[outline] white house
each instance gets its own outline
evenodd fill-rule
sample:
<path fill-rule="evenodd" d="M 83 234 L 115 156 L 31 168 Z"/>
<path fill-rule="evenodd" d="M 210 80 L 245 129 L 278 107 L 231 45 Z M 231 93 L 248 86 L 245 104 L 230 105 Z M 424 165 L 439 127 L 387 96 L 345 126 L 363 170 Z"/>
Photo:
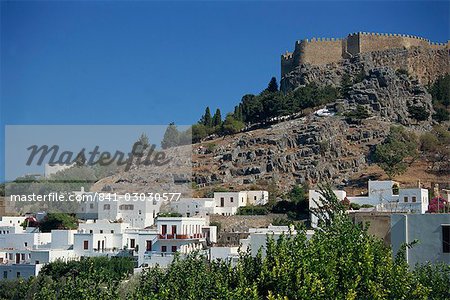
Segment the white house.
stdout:
<path fill-rule="evenodd" d="M 404 243 L 409 244 L 416 240 L 418 242 L 411 247 L 406 247 L 406 259 L 410 266 L 414 266 L 418 263 L 428 263 L 426 262 L 437 263 L 442 262 L 450 265 L 450 214 L 433 214 L 391 214 L 391 240 L 393 252 L 395 256 Z"/>
<path fill-rule="evenodd" d="M 24 231 L 21 225 L 25 220 L 27 218 L 23 216 L 18 217 L 4 216 L 0 218 L 0 234 L 16 233 Z"/>
<path fill-rule="evenodd" d="M 215 202 L 214 198 L 182 198 L 178 201 L 171 201 L 170 204 L 171 209 L 179 213 L 185 217 L 205 217 L 209 215 L 214 214 Z"/>
<path fill-rule="evenodd" d="M 165 266 L 171 262 L 176 252 L 185 254 L 197 249 L 203 249 L 209 243 L 216 242 L 217 238 L 216 226 L 207 226 L 205 218 L 173 217 L 158 217 L 156 220 L 156 229 L 147 229 L 135 228 L 127 223 L 112 222 L 107 220 L 99 220 L 95 222 L 91 221 L 80 225 L 78 230 L 74 236 L 73 250 L 76 257 L 109 256 L 122 256 L 124 255 L 136 258 L 137 266 L 148 265 L 158 265 Z"/>
<path fill-rule="evenodd" d="M 85 220 L 92 219 L 119 221 L 130 224 L 132 227 L 139 228 L 144 228 L 153 225 L 156 217 L 160 209 L 161 202 L 146 196 L 144 197 L 137 195 L 130 194 L 126 195 L 106 194 L 86 192 L 82 189 L 81 191 L 74 192 L 77 200 L 81 199 L 82 201 L 79 208 L 78 217 Z"/>
<path fill-rule="evenodd" d="M 265 255 L 266 251 L 267 238 L 272 238 L 276 241 L 281 235 L 297 234 L 296 230 L 292 227 L 286 226 L 276 226 L 270 225 L 266 228 L 249 228 L 249 236 L 245 239 L 241 239 L 241 250 L 243 251 L 251 250 L 251 256 L 256 256 L 261 248 L 263 257 Z M 314 230 L 308 230 L 306 233 L 308 240 L 314 234 Z"/>
<path fill-rule="evenodd" d="M 144 265 L 152 266 L 156 265 L 165 266 L 172 262 L 175 253 L 179 252 L 182 256 L 193 251 L 206 249 L 209 243 L 216 242 L 217 236 L 217 228 L 214 226 L 207 226 L 204 218 L 170 217 L 158 217 L 156 224 L 157 226 L 157 238 L 151 250 L 144 254 Z"/>
<path fill-rule="evenodd" d="M 218 214 L 227 216 L 236 214 L 239 207 L 250 205 L 263 205 L 267 204 L 269 197 L 268 191 L 240 191 L 238 192 L 215 192 L 213 198 L 183 198 L 178 201 L 169 202 L 171 209 L 187 217 L 196 216 L 205 217 L 212 214 Z"/>
<path fill-rule="evenodd" d="M 0 235 L 0 273 L 4 279 L 11 279 L 21 277 L 27 278 L 31 276 L 36 276 L 43 265 L 58 259 L 65 261 L 74 258 L 72 247 L 74 230 L 54 230 L 50 233 L 41 233 L 35 228 L 28 227 L 25 231 Z"/>
<path fill-rule="evenodd" d="M 367 195 L 361 196 L 347 196 L 346 192 L 342 190 L 333 190 L 339 201 L 346 199 L 352 203 L 360 205 L 371 205 L 374 211 L 387 212 L 406 212 L 423 214 L 427 211 L 429 202 L 428 197 L 428 190 L 419 187 L 415 188 L 400 188 L 398 183 L 394 181 L 373 181 L 369 180 L 368 185 L 368 191 Z M 321 204 L 321 197 L 319 192 L 315 190 L 309 190 L 309 208 L 316 208 L 317 206 L 316 202 Z M 311 227 L 317 227 L 317 217 L 313 214 L 311 214 Z"/>
<path fill-rule="evenodd" d="M 232 215 L 236 214 L 239 207 L 250 205 L 262 205 L 267 204 L 269 196 L 267 191 L 242 191 L 238 192 L 215 192 L 214 195 L 215 206 L 214 213 L 224 215 Z"/>
<path fill-rule="evenodd" d="M 309 190 L 309 208 L 317 208 L 319 203 L 320 206 L 322 203 L 321 201 L 322 197 L 319 191 L 315 190 Z M 345 191 L 337 190 L 333 190 L 333 191 L 336 196 L 340 201 L 344 200 L 346 196 L 346 192 Z M 311 223 L 311 227 L 316 228 L 318 224 L 318 218 L 312 212 L 310 215 Z"/>

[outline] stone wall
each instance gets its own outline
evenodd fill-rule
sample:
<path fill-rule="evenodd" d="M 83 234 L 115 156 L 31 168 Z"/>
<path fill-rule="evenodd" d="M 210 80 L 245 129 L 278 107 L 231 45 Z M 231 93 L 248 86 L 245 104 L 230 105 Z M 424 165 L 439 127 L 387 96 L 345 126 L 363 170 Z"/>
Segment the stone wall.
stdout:
<path fill-rule="evenodd" d="M 423 38 L 414 36 L 393 34 L 385 34 L 363 33 L 354 34 L 359 36 L 359 53 L 365 53 L 374 51 L 378 51 L 390 49 L 417 47 L 423 47 L 430 48 L 431 42 Z"/>
<path fill-rule="evenodd" d="M 310 40 L 306 40 L 296 43 L 296 48 L 294 52 L 294 58 L 293 63 L 296 65 L 307 63 L 314 64 L 312 65 L 321 64 L 325 64 L 338 61 L 342 58 L 342 46 L 343 40 L 337 39 L 314 39 Z"/>
<path fill-rule="evenodd" d="M 354 212 L 349 214 L 350 217 L 355 224 L 359 224 L 361 223 L 369 225 L 368 229 L 368 233 L 382 239 L 386 246 L 391 244 L 391 236 L 390 227 L 391 223 L 390 218 L 390 213 L 384 213 L 376 212 L 378 213 L 362 212 Z"/>
<path fill-rule="evenodd" d="M 351 34 L 343 39 L 316 39 L 297 41 L 293 53 L 288 52 L 282 56 L 281 63 L 281 74 L 282 78 L 288 73 L 305 64 L 316 65 L 326 65 L 332 63 L 338 63 L 344 59 L 355 57 L 359 55 L 372 53 L 372 60 L 375 67 L 388 66 L 394 69 L 403 69 L 408 70 L 410 74 L 416 75 L 420 82 L 426 84 L 435 80 L 437 77 L 450 72 L 449 47 L 449 43 L 433 43 L 424 38 L 408 35 L 367 33 L 361 32 Z M 398 51 L 392 55 L 393 50 Z"/>

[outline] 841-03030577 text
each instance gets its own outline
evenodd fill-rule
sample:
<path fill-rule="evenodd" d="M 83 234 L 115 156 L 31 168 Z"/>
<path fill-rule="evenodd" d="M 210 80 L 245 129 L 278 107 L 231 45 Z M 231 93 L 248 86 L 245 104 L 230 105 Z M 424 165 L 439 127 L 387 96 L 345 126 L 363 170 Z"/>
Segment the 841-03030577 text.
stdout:
<path fill-rule="evenodd" d="M 177 192 L 149 193 L 125 193 L 121 194 L 115 193 L 99 193 L 99 192 L 80 194 L 52 192 L 47 194 L 40 194 L 14 195 L 10 195 L 10 200 L 17 202 L 64 202 L 68 201 L 71 202 L 78 201 L 76 202 L 87 201 L 136 201 L 177 201 L 181 198 L 181 193 Z"/>

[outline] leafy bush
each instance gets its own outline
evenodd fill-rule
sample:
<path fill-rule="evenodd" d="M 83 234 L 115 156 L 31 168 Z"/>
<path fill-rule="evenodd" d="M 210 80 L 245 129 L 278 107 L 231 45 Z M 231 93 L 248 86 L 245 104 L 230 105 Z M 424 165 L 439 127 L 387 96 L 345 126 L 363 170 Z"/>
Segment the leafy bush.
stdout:
<path fill-rule="evenodd" d="M 435 109 L 435 114 L 433 114 L 432 118 L 438 122 L 440 123 L 442 122 L 449 121 L 450 119 L 450 114 L 449 110 L 444 107 L 437 106 L 433 109 Z"/>
<path fill-rule="evenodd" d="M 374 206 L 369 204 L 364 204 L 360 206 L 362 207 L 360 208 L 371 208 Z"/>
<path fill-rule="evenodd" d="M 138 299 L 271 299 L 447 299 L 450 282 L 449 266 L 418 266 L 414 271 L 410 270 L 402 251 L 394 260 L 390 249 L 384 245 L 382 241 L 367 233 L 362 225 L 354 225 L 342 211 L 338 209 L 329 225 L 318 231 L 308 240 L 304 231 L 299 230 L 297 235 L 281 235 L 276 241 L 269 236 L 265 248 L 265 256 L 261 252 L 254 258 L 247 252 L 241 253 L 238 262 L 234 265 L 226 261 L 208 262 L 206 258 L 198 254 L 194 254 L 185 259 L 176 259 L 167 270 L 152 268 L 144 273 L 136 290 L 129 298 Z M 327 203 L 327 207 L 336 207 L 337 200 L 333 203 Z"/>
<path fill-rule="evenodd" d="M 416 119 L 418 121 L 423 121 L 427 120 L 430 115 L 430 114 L 426 109 L 425 107 L 421 106 L 409 106 L 408 109 L 408 111 L 412 118 Z"/>
<path fill-rule="evenodd" d="M 263 206 L 242 206 L 244 207 L 239 207 L 237 213 L 239 215 L 266 215 L 268 212 L 267 208 Z"/>
<path fill-rule="evenodd" d="M 366 108 L 367 107 L 365 107 L 361 105 L 357 105 L 357 107 L 353 110 L 344 114 L 344 115 L 347 119 L 348 122 L 352 122 L 356 120 L 361 120 L 370 117 L 370 114 Z"/>
<path fill-rule="evenodd" d="M 67 262 L 57 261 L 45 265 L 40 272 L 41 275 L 51 277 L 54 281 L 64 277 L 83 276 L 90 276 L 89 273 L 95 272 L 97 279 L 102 282 L 110 280 L 119 280 L 125 278 L 133 273 L 134 263 L 132 259 L 127 257 L 85 257 L 78 261 L 71 261 Z"/>
<path fill-rule="evenodd" d="M 444 122 L 450 120 L 450 74 L 448 74 L 439 78 L 429 87 L 429 91 L 432 96 L 433 107 L 436 112 L 433 116 L 433 119 L 439 122 Z"/>
<path fill-rule="evenodd" d="M 401 69 L 397 69 L 395 72 L 397 76 L 399 76 L 404 75 L 409 76 L 409 74 L 408 70 L 400 68 Z"/>
<path fill-rule="evenodd" d="M 182 214 L 181 214 L 177 212 L 160 212 L 159 214 L 158 212 L 158 217 L 182 217 Z"/>
<path fill-rule="evenodd" d="M 356 203 L 350 203 L 350 208 L 353 210 L 359 210 L 361 207 L 362 206 Z"/>
<path fill-rule="evenodd" d="M 78 222 L 77 218 L 73 215 L 71 215 L 63 213 L 49 213 L 44 219 L 43 221 L 39 223 L 39 227 L 42 232 L 51 232 L 51 230 L 58 229 L 77 229 L 78 227 Z"/>
<path fill-rule="evenodd" d="M 407 132 L 404 127 L 398 126 L 391 126 L 389 134 L 382 143 L 376 146 L 373 158 L 376 163 L 385 171 L 389 178 L 393 178 L 395 176 L 403 173 L 406 171 L 408 164 L 406 160 L 409 157 L 417 157 L 417 139 L 414 133 Z"/>

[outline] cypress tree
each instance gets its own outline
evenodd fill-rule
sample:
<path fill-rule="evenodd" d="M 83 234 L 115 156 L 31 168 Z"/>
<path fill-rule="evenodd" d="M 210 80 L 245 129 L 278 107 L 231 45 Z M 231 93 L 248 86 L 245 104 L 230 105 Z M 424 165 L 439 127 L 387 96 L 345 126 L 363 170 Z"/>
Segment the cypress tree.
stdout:
<path fill-rule="evenodd" d="M 277 81 L 275 77 L 272 77 L 270 81 L 266 90 L 266 91 L 271 92 L 277 92 L 278 90 L 278 85 Z"/>
<path fill-rule="evenodd" d="M 222 122 L 221 112 L 219 108 L 218 107 L 213 117 L 212 124 L 214 126 L 219 126 L 223 123 Z"/>
<path fill-rule="evenodd" d="M 212 125 L 212 119 L 209 106 L 207 107 L 206 108 L 205 113 L 203 118 L 204 124 L 207 127 L 211 127 Z"/>

